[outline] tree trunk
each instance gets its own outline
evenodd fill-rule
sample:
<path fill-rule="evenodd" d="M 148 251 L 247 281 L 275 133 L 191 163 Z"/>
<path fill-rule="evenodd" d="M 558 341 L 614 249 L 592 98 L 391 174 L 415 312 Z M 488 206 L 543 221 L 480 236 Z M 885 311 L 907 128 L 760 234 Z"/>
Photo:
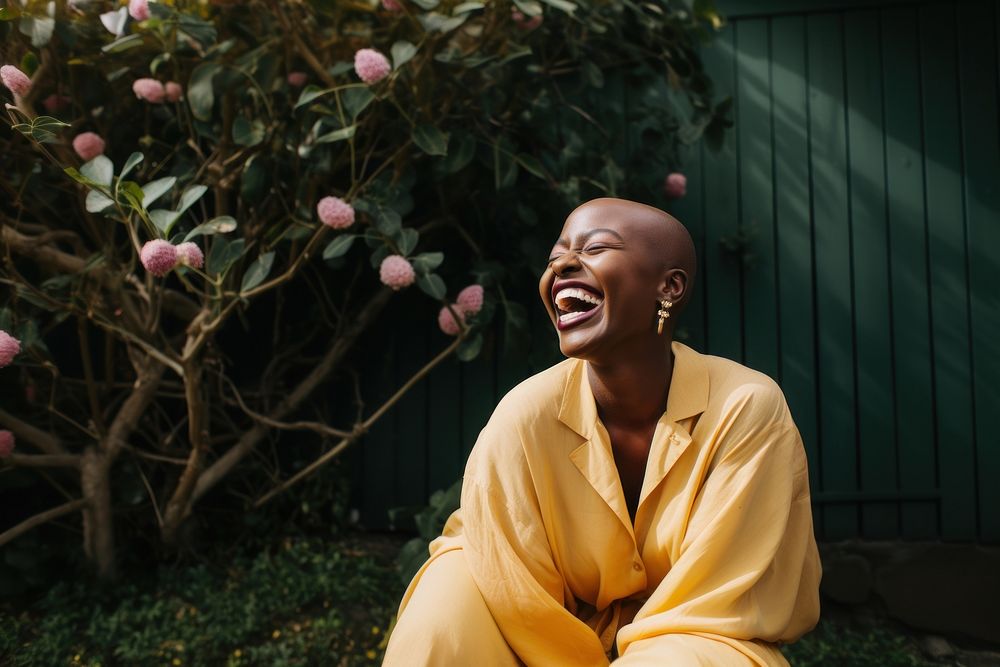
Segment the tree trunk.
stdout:
<path fill-rule="evenodd" d="M 81 463 L 81 485 L 84 498 L 89 502 L 83 511 L 84 543 L 85 554 L 96 570 L 99 577 L 103 579 L 113 578 L 115 573 L 115 555 L 114 534 L 109 471 L 110 466 L 105 455 L 92 445 L 85 450 Z"/>

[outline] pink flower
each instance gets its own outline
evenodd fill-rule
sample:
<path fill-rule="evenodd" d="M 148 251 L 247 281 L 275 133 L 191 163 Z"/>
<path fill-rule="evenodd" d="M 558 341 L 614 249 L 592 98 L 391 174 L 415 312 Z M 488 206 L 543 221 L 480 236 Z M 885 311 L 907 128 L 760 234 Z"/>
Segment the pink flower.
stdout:
<path fill-rule="evenodd" d="M 134 81 L 132 87 L 133 91 L 137 98 L 144 100 L 151 103 L 161 103 L 165 100 L 166 92 L 162 83 L 155 79 L 149 78 L 141 78 Z"/>
<path fill-rule="evenodd" d="M 458 323 L 446 305 L 439 310 L 438 321 L 439 327 L 444 334 L 453 336 L 458 334 L 461 328 L 459 322 Z M 461 307 L 457 304 L 453 304 L 452 307 L 460 318 L 464 323 L 464 314 Z"/>
<path fill-rule="evenodd" d="M 399 12 L 403 10 L 401 3 L 397 0 L 381 0 L 381 4 L 384 9 L 391 12 Z"/>
<path fill-rule="evenodd" d="M 288 72 L 287 81 L 290 86 L 298 88 L 304 86 L 308 79 L 307 72 L 299 71 Z"/>
<path fill-rule="evenodd" d="M 0 458 L 6 458 L 10 456 L 14 449 L 15 445 L 15 439 L 13 433 L 8 430 L 0 430 Z"/>
<path fill-rule="evenodd" d="M 42 104 L 48 114 L 55 113 L 67 107 L 71 101 L 71 98 L 67 96 L 54 93 L 43 99 Z"/>
<path fill-rule="evenodd" d="M 457 304 L 461 309 L 463 314 L 476 314 L 482 307 L 484 299 L 484 291 L 482 285 L 474 284 L 468 286 L 460 291 L 456 299 Z"/>
<path fill-rule="evenodd" d="M 0 330 L 0 368 L 7 366 L 12 362 L 15 357 L 21 350 L 20 341 L 5 331 Z"/>
<path fill-rule="evenodd" d="M 367 84 L 373 84 L 385 78 L 391 72 L 391 65 L 388 59 L 380 52 L 374 49 L 366 48 L 358 50 L 355 54 L 354 60 L 355 70 L 359 77 Z"/>
<path fill-rule="evenodd" d="M 179 83 L 172 81 L 168 81 L 164 86 L 166 100 L 170 102 L 177 102 L 183 97 L 183 91 L 181 86 Z"/>
<path fill-rule="evenodd" d="M 529 18 L 522 12 L 514 7 L 512 7 L 511 16 L 516 25 L 520 30 L 527 31 L 533 30 L 541 25 L 543 18 L 541 14 Z"/>
<path fill-rule="evenodd" d="M 673 172 L 668 175 L 665 180 L 664 185 L 665 192 L 668 198 L 677 199 L 685 196 L 686 192 L 686 176 L 678 172 Z"/>
<path fill-rule="evenodd" d="M 317 213 L 322 223 L 334 229 L 343 229 L 353 224 L 355 220 L 355 212 L 353 207 L 342 199 L 332 196 L 328 196 L 321 199 L 317 205 Z"/>
<path fill-rule="evenodd" d="M 410 262 L 400 255 L 389 255 L 382 261 L 379 272 L 381 282 L 394 290 L 398 290 L 412 284 L 415 280 L 415 272 Z"/>
<path fill-rule="evenodd" d="M 105 149 L 105 142 L 99 135 L 93 132 L 84 132 L 74 137 L 72 144 L 74 150 L 82 160 L 88 161 L 102 154 Z"/>
<path fill-rule="evenodd" d="M 200 270 L 204 265 L 204 254 L 198 245 L 193 242 L 184 242 L 176 246 L 177 263 L 193 267 Z"/>
<path fill-rule="evenodd" d="M 178 257 L 177 248 L 167 241 L 160 239 L 156 239 L 146 242 L 140 252 L 140 260 L 145 269 L 154 276 L 159 277 L 165 276 L 175 267 Z"/>
<path fill-rule="evenodd" d="M 23 96 L 27 95 L 31 88 L 31 80 L 26 74 L 16 67 L 12 65 L 3 65 L 0 69 L 0 79 L 7 88 L 16 95 Z"/>
<path fill-rule="evenodd" d="M 150 16 L 150 12 L 148 4 L 148 0 L 129 0 L 128 7 L 128 13 L 134 20 L 139 21 L 147 20 Z"/>

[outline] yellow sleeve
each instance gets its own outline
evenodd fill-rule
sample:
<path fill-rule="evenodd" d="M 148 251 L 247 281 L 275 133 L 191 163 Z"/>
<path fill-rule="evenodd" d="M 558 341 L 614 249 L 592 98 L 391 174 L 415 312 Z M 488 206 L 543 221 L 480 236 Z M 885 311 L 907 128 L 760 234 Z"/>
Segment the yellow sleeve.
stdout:
<path fill-rule="evenodd" d="M 498 411 L 481 433 L 467 464 L 462 495 L 463 544 L 473 577 L 505 639 L 520 659 L 529 666 L 573 665 L 583 667 L 609 665 L 598 635 L 565 608 L 565 582 L 555 565 L 539 507 L 538 499 L 517 428 Z"/>
<path fill-rule="evenodd" d="M 754 429 L 750 420 L 736 421 L 727 431 L 712 468 L 693 504 L 679 552 L 668 572 L 629 626 L 618 634 L 623 666 L 649 664 L 643 659 L 630 660 L 628 656 L 656 653 L 658 661 L 671 658 L 669 634 L 682 633 L 727 644 L 744 654 L 720 665 L 787 665 L 775 649 L 757 642 L 792 642 L 815 626 L 819 616 L 818 588 L 821 571 L 813 530 L 806 459 L 799 433 L 789 420 Z"/>

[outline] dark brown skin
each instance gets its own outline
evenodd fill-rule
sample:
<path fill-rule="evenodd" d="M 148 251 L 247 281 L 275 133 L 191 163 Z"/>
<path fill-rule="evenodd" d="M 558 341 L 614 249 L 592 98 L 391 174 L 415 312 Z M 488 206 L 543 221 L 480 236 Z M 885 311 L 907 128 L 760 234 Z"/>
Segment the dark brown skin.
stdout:
<path fill-rule="evenodd" d="M 695 249 L 689 233 L 678 221 L 659 209 L 627 200 L 604 198 L 584 203 L 569 215 L 539 283 L 540 296 L 555 326 L 559 316 L 552 299 L 553 285 L 558 280 L 578 280 L 604 296 L 599 312 L 580 324 L 559 332 L 560 350 L 567 356 L 588 361 L 588 376 L 600 419 L 607 428 L 630 516 L 635 516 L 651 442 L 657 421 L 665 411 L 673 367 L 673 356 L 670 349 L 675 321 L 689 298 L 696 267 Z M 674 303 L 661 335 L 656 330 L 660 298 Z"/>

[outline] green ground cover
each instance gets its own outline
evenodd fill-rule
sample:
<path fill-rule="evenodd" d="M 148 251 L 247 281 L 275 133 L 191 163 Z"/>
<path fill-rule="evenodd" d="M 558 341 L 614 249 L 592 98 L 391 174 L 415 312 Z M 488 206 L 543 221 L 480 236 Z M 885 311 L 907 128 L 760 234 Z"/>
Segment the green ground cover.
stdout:
<path fill-rule="evenodd" d="M 196 665 L 329 665 L 346 666 L 379 664 L 388 628 L 403 588 L 395 563 L 402 541 L 359 534 L 333 539 L 310 537 L 284 538 L 265 549 L 208 563 L 167 566 L 129 578 L 120 584 L 102 585 L 82 580 L 59 583 L 33 602 L 0 606 L 0 665 Z M 839 614 L 824 619 L 815 631 L 783 650 L 793 667 L 916 667 L 962 663 L 930 661 L 922 656 L 911 634 L 871 617 L 852 618 Z"/>

